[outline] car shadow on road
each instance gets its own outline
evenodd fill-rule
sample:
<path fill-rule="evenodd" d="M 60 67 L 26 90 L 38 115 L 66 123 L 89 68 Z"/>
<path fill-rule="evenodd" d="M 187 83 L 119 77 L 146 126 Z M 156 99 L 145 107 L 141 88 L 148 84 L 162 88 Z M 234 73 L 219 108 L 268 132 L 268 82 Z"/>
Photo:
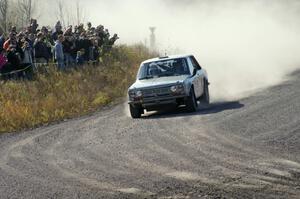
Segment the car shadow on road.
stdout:
<path fill-rule="evenodd" d="M 142 118 L 145 119 L 158 119 L 163 118 L 180 117 L 184 116 L 203 115 L 214 114 L 222 112 L 227 110 L 231 110 L 240 109 L 246 106 L 238 101 L 231 101 L 229 102 L 216 102 L 206 106 L 202 105 L 199 105 L 198 109 L 196 112 L 190 113 L 187 111 L 185 107 L 177 107 L 179 108 L 173 107 L 168 107 L 162 110 L 155 112 L 149 112 L 145 114 Z"/>

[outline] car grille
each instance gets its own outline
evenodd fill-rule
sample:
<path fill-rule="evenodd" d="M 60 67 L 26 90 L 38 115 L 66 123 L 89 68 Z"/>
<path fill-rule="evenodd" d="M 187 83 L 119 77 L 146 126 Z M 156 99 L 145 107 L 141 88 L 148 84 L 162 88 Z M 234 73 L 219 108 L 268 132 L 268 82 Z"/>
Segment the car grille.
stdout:
<path fill-rule="evenodd" d="M 143 93 L 144 98 L 155 97 L 171 96 L 171 92 L 170 87 L 162 87 L 164 88 L 160 88 L 148 89 L 144 90 Z"/>

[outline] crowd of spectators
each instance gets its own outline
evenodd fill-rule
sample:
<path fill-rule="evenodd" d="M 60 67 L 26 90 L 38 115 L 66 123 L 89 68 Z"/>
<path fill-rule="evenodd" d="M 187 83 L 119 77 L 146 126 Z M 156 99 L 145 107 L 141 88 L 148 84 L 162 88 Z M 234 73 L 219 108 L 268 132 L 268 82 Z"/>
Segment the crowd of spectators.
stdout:
<path fill-rule="evenodd" d="M 11 27 L 6 37 L 4 33 L 0 33 L 0 73 L 6 73 L 12 71 L 21 70 L 25 68 L 33 67 L 40 64 L 55 63 L 58 69 L 62 70 L 87 63 L 95 63 L 99 61 L 99 58 L 110 50 L 114 44 L 119 38 L 117 34 L 111 36 L 108 29 L 106 29 L 101 25 L 95 27 L 89 22 L 85 28 L 83 24 L 74 27 L 70 25 L 64 30 L 59 20 L 53 29 L 44 26 L 39 29 L 39 26 L 36 19 L 32 19 L 30 25 L 21 31 L 17 32 L 17 27 Z"/>

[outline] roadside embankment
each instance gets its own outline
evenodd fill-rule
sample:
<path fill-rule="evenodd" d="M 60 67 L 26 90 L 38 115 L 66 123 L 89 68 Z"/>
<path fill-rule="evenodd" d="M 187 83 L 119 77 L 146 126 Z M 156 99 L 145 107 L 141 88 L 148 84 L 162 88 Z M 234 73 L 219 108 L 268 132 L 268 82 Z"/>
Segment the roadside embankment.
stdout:
<path fill-rule="evenodd" d="M 144 47 L 140 45 L 128 46 L 122 45 L 114 48 L 111 53 L 102 58 L 100 64 L 96 66 L 92 65 L 83 66 L 78 69 L 74 69 L 64 72 L 59 72 L 51 67 L 45 72 L 37 74 L 34 81 L 8 81 L 0 83 L 0 133 L 7 132 L 18 131 L 35 127 L 53 122 L 84 115 L 93 112 L 110 103 L 116 99 L 125 95 L 129 84 L 133 81 L 138 67 L 141 61 L 151 56 L 148 50 Z"/>

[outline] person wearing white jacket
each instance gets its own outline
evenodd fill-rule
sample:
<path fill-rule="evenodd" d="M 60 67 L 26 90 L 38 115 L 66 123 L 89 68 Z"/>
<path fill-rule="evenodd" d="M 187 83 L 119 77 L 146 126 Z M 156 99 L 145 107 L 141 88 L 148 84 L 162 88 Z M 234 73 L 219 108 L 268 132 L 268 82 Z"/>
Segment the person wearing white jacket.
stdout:
<path fill-rule="evenodd" d="M 25 41 L 22 47 L 22 48 L 24 55 L 24 56 L 21 63 L 24 64 L 32 65 L 33 61 L 32 56 L 32 51 L 29 46 L 29 43 Z"/>
<path fill-rule="evenodd" d="M 22 41 L 24 42 L 22 46 L 23 55 L 23 59 L 21 61 L 21 68 L 25 69 L 24 70 L 23 74 L 24 74 L 26 78 L 31 79 L 32 79 L 33 75 L 33 66 L 32 49 L 30 47 L 28 42 L 26 41 Z"/>
<path fill-rule="evenodd" d="M 64 37 L 63 35 L 59 35 L 58 38 L 55 43 L 54 51 L 55 59 L 57 63 L 58 68 L 59 70 L 63 70 L 65 69 L 64 58 L 63 47 L 62 42 L 64 41 Z"/>

